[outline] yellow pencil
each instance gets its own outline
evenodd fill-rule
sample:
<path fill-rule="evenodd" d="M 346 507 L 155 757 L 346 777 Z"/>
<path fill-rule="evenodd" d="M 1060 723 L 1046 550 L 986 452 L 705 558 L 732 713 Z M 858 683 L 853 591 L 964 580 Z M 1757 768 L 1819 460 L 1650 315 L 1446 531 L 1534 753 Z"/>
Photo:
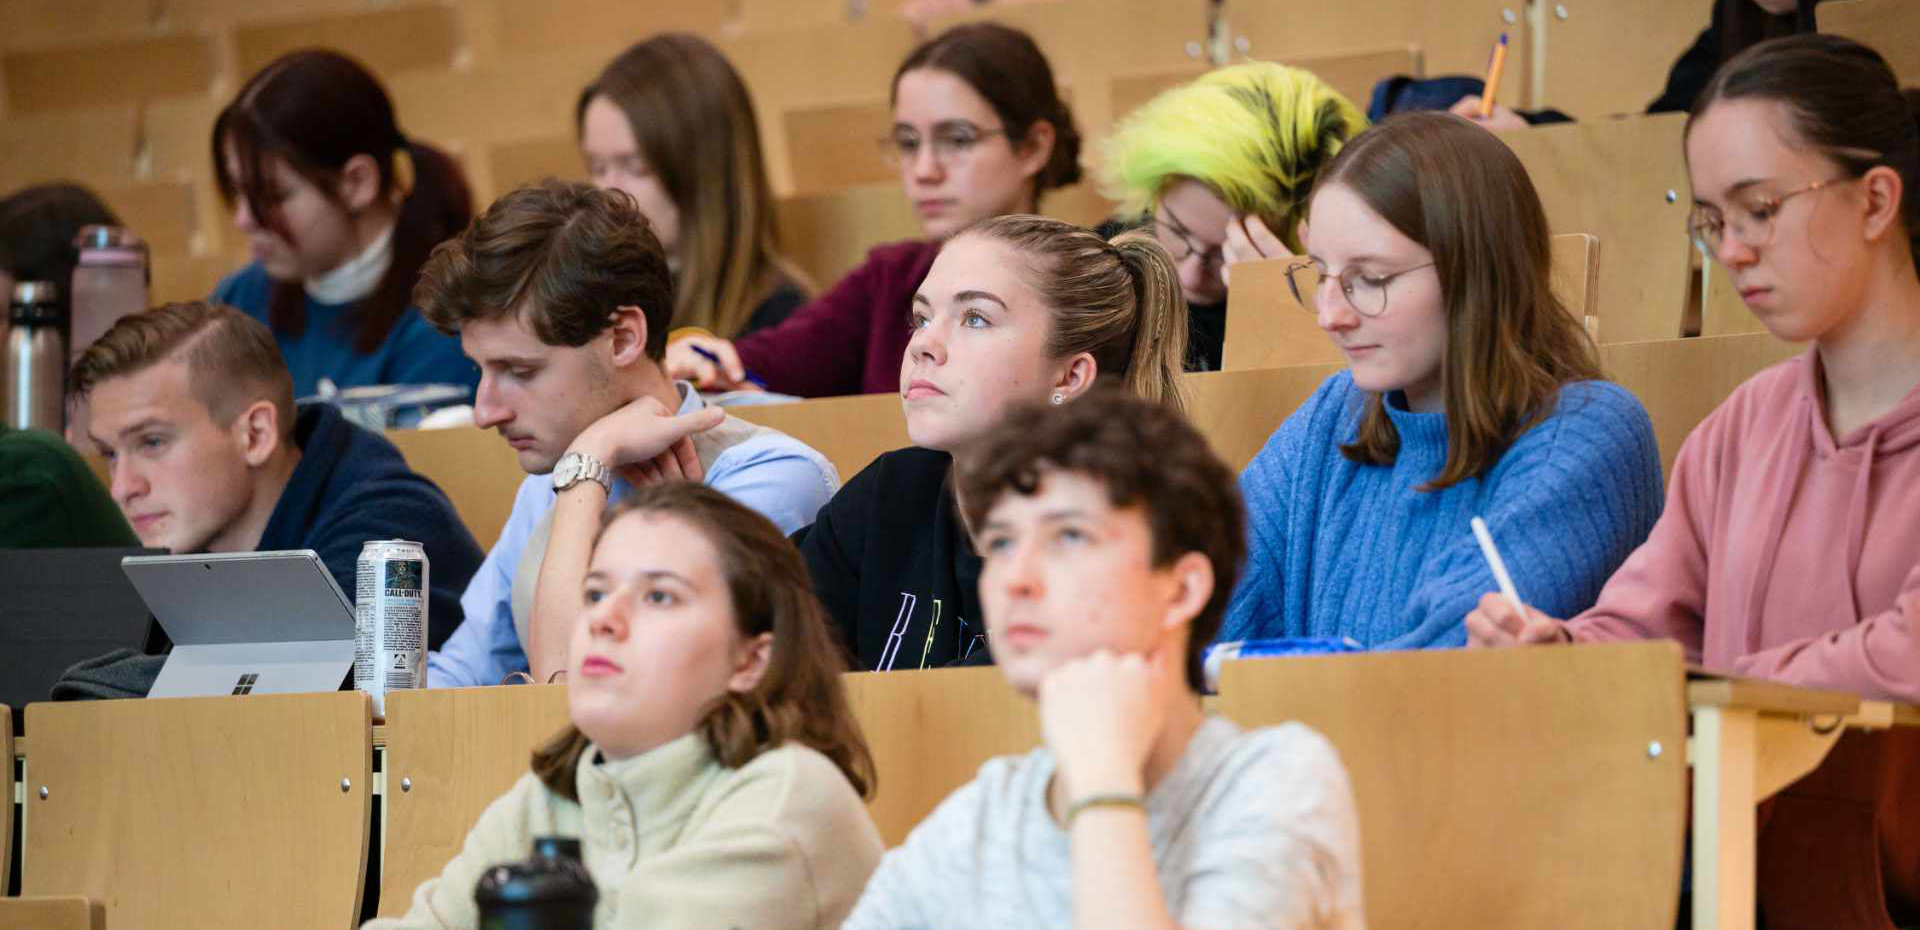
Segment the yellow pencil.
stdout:
<path fill-rule="evenodd" d="M 1483 119 L 1491 116 L 1502 76 L 1508 47 L 1508 35 L 1503 32 L 1493 50 L 1480 104 L 1479 116 Z"/>

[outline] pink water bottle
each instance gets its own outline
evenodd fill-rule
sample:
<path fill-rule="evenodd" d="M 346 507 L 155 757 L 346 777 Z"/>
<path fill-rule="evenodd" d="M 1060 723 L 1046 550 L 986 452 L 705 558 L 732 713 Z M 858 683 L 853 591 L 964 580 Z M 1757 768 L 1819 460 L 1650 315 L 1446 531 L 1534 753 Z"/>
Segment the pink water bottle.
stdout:
<path fill-rule="evenodd" d="M 128 229 L 104 225 L 90 225 L 83 228 L 75 243 L 78 257 L 71 283 L 71 330 L 68 347 L 73 361 L 121 317 L 146 310 L 148 306 L 149 265 L 147 245 Z"/>

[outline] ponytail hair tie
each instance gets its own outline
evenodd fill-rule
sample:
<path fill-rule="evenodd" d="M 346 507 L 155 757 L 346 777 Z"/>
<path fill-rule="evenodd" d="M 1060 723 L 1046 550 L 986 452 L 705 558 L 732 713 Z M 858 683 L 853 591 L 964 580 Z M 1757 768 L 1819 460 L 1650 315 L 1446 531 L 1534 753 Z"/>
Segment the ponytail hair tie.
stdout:
<path fill-rule="evenodd" d="M 416 178 L 414 162 L 408 144 L 403 140 L 392 154 L 392 183 L 403 199 L 410 195 L 414 187 Z"/>

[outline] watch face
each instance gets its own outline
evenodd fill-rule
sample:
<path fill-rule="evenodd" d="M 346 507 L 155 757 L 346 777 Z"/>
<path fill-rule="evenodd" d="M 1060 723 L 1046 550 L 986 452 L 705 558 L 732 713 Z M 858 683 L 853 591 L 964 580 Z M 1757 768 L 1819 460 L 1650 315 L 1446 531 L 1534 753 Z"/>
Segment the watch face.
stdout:
<path fill-rule="evenodd" d="M 575 481 L 582 465 L 580 458 L 576 455 L 570 454 L 562 457 L 555 467 L 554 480 L 556 487 L 565 487 Z"/>

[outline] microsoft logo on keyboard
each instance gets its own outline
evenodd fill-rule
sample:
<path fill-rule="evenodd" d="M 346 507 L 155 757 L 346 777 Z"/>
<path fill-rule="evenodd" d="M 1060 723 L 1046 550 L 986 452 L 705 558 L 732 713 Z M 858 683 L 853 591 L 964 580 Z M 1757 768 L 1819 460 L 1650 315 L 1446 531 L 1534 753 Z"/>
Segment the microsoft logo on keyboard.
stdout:
<path fill-rule="evenodd" d="M 259 677 L 259 673 L 245 673 L 240 676 L 232 692 L 233 695 L 241 695 L 250 694 Z"/>

